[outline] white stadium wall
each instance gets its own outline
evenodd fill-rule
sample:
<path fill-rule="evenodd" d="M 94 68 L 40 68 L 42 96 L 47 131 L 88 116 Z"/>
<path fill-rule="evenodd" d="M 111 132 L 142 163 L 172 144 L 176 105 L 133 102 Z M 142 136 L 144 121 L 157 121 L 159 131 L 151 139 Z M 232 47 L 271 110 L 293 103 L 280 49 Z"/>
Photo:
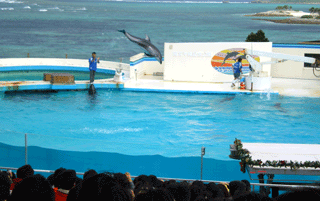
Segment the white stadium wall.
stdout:
<path fill-rule="evenodd" d="M 223 73 L 218 71 L 212 66 L 211 62 L 214 56 L 222 51 L 235 48 L 251 49 L 256 50 L 268 52 L 272 52 L 272 42 L 214 42 L 212 43 L 165 43 L 164 54 L 165 61 L 164 74 L 164 81 L 180 81 L 203 82 L 231 82 L 233 79 L 233 75 Z M 262 70 L 266 72 L 270 77 L 271 73 L 271 64 L 266 64 L 268 65 L 264 65 Z M 272 60 L 267 57 L 260 57 L 260 62 L 269 62 Z"/>
<path fill-rule="evenodd" d="M 306 79 L 320 79 L 315 76 L 314 76 L 312 67 L 304 67 L 304 62 L 287 61 L 283 63 L 277 63 L 272 65 L 272 71 L 271 76 L 277 78 L 285 78 Z M 273 52 L 276 53 L 280 53 L 293 55 L 300 56 L 306 56 L 306 54 L 316 54 L 320 55 L 320 45 L 299 45 L 301 44 L 294 45 L 278 44 L 274 44 L 273 47 Z"/>
<path fill-rule="evenodd" d="M 155 58 L 154 58 L 146 56 L 144 53 L 140 53 L 131 57 L 130 58 L 130 78 L 132 79 L 136 79 L 135 77 L 136 75 L 138 80 L 139 79 L 146 75 L 152 75 L 155 73 L 163 73 L 164 69 L 164 60 L 161 65 Z"/>

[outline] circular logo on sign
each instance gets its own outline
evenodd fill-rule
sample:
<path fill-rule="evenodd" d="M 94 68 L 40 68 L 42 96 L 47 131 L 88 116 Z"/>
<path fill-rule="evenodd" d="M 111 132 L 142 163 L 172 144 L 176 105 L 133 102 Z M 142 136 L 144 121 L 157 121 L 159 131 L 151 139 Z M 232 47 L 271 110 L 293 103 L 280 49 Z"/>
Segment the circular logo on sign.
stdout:
<path fill-rule="evenodd" d="M 212 67 L 219 72 L 232 75 L 233 74 L 231 66 L 235 63 L 236 63 L 238 58 L 242 58 L 242 70 L 243 74 L 249 73 L 249 63 L 246 59 L 246 57 L 245 48 L 233 48 L 231 49 L 227 49 L 219 52 L 215 55 L 213 57 L 211 60 Z M 260 62 L 260 58 L 259 57 L 254 55 L 249 55 L 257 61 Z"/>

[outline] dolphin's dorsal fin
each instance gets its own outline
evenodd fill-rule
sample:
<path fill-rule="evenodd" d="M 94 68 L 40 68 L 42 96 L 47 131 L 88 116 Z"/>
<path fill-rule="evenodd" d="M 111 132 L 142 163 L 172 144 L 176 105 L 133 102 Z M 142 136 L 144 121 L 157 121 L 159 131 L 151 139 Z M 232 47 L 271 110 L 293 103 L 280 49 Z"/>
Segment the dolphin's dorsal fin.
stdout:
<path fill-rule="evenodd" d="M 151 42 L 149 37 L 148 36 L 147 34 L 145 39 L 150 42 Z"/>

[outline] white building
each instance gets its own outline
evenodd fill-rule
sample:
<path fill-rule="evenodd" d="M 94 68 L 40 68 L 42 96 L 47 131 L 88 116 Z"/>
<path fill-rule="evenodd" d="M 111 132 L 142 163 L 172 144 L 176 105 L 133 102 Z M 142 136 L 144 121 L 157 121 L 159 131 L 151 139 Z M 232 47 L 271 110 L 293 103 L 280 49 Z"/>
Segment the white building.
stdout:
<path fill-rule="evenodd" d="M 143 53 L 130 58 L 131 73 L 130 76 L 134 79 L 136 74 L 138 79 L 145 75 L 151 75 L 155 73 L 163 74 L 163 81 L 169 81 L 200 82 L 231 82 L 233 78 L 231 71 L 231 64 L 236 62 L 235 58 L 240 57 L 245 55 L 243 49 L 260 51 L 286 54 L 294 56 L 302 56 L 320 59 L 320 45 L 296 44 L 273 44 L 270 42 L 214 42 L 212 43 L 165 43 L 164 54 L 164 61 L 161 66 L 154 58 L 145 57 Z M 292 61 L 288 61 L 281 63 L 269 64 L 276 60 L 269 57 L 257 56 L 254 58 L 261 63 L 270 63 L 262 65 L 262 70 L 265 76 L 277 78 L 312 79 L 320 79 L 313 74 L 313 67 L 307 63 Z M 248 72 L 249 63 L 243 59 L 244 73 Z"/>

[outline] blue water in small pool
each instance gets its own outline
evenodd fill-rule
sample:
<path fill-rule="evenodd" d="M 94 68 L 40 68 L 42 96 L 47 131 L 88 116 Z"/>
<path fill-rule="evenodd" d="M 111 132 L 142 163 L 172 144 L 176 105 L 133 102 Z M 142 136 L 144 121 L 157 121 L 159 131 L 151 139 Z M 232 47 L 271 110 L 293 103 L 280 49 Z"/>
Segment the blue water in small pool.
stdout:
<path fill-rule="evenodd" d="M 38 168 L 56 169 L 62 166 L 68 166 L 79 171 L 85 171 L 88 167 L 115 171 L 130 170 L 135 174 L 152 173 L 158 176 L 165 176 L 185 178 L 198 178 L 200 161 L 200 151 L 202 146 L 206 147 L 206 153 L 204 157 L 207 164 L 206 168 L 211 168 L 203 179 L 213 179 L 228 180 L 226 179 L 249 177 L 240 172 L 238 162 L 228 158 L 230 145 L 236 137 L 244 142 L 319 144 L 320 112 L 320 105 L 319 98 L 306 98 L 260 95 L 218 95 L 128 92 L 115 90 L 98 90 L 97 96 L 93 97 L 88 95 L 87 91 L 49 93 L 15 94 L 0 94 L 0 142 L 13 146 L 24 147 L 24 133 L 28 133 L 28 145 L 44 148 L 29 154 L 29 158 L 36 163 Z M 23 165 L 24 161 L 22 148 L 19 156 L 5 152 L 2 157 L 12 158 L 7 161 L 9 166 L 16 163 L 15 159 L 22 157 L 19 164 Z M 96 152 L 106 152 L 112 156 L 102 156 Z M 128 156 L 132 162 L 128 165 L 118 158 L 128 161 Z M 59 154 L 48 153 L 52 149 L 56 149 Z M 85 155 L 92 152 L 96 153 L 94 157 Z M 10 147 L 11 151 L 18 151 L 17 147 Z M 117 165 L 109 163 L 117 161 Z M 141 156 L 148 157 L 140 160 Z M 36 162 L 43 161 L 40 165 Z"/>
<path fill-rule="evenodd" d="M 89 71 L 71 71 L 51 70 L 21 70 L 17 71 L 0 71 L 0 81 L 32 81 L 43 80 L 44 78 L 44 73 L 69 73 L 73 75 L 75 80 L 88 80 L 90 79 L 90 75 Z M 96 71 L 95 77 L 96 81 L 98 79 L 104 79 L 113 78 L 114 76 L 115 75 L 97 72 Z"/>

